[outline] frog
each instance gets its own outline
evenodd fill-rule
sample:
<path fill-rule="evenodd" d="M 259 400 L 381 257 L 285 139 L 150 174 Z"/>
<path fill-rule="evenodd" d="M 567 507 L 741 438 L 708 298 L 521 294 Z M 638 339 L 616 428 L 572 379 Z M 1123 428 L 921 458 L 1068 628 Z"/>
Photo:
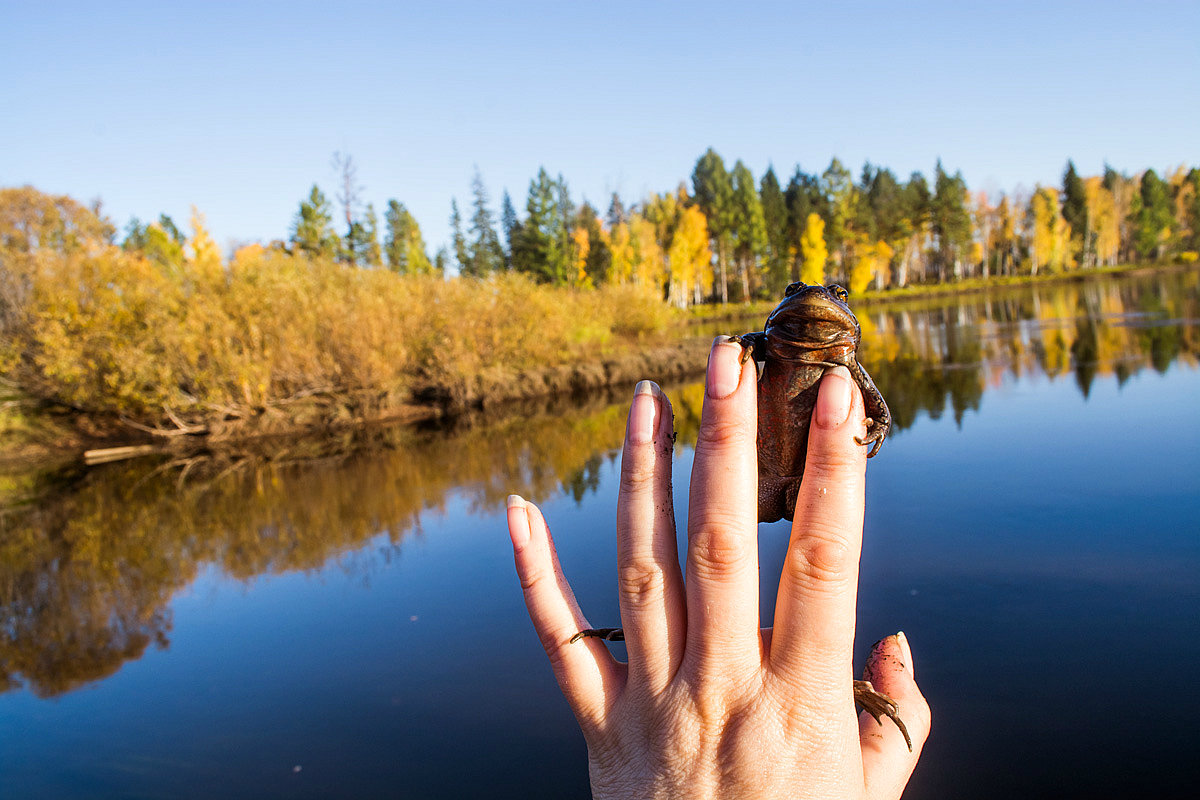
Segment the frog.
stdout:
<path fill-rule="evenodd" d="M 867 458 L 875 457 L 889 431 L 891 419 L 887 404 L 869 374 L 856 359 L 861 337 L 861 326 L 847 304 L 848 292 L 839 285 L 808 285 L 797 281 L 786 287 L 783 299 L 769 315 L 763 330 L 732 337 L 743 346 L 743 361 L 752 357 L 758 366 L 758 509 L 760 522 L 792 521 L 806 458 L 809 426 L 820 381 L 827 368 L 845 366 L 862 393 L 866 417 L 867 434 L 855 440 L 868 448 Z"/>
<path fill-rule="evenodd" d="M 763 330 L 730 337 L 742 346 L 742 364 L 753 357 L 758 370 L 757 401 L 758 518 L 762 524 L 793 519 L 807 452 L 809 427 L 821 378 L 828 369 L 844 365 L 861 391 L 866 415 L 866 434 L 855 438 L 856 443 L 868 447 L 867 458 L 876 456 L 891 427 L 891 419 L 887 404 L 869 374 L 856 359 L 862 328 L 848 305 L 848 292 L 841 286 L 794 282 L 786 287 L 783 298 L 768 317 Z M 911 753 L 912 742 L 894 701 L 866 680 L 853 681 L 854 702 L 866 710 L 880 726 L 885 715 L 899 728 Z M 587 637 L 622 642 L 625 634 L 620 627 L 582 630 L 570 639 L 571 644 Z"/>

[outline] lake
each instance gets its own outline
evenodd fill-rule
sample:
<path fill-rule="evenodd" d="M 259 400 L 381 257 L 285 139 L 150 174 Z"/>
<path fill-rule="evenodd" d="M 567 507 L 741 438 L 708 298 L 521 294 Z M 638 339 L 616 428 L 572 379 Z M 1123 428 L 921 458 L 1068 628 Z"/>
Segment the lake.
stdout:
<path fill-rule="evenodd" d="M 377 428 L 322 441 L 272 441 L 216 455 L 0 475 L 0 798 L 588 797 L 585 748 L 526 616 L 504 525 L 504 497 L 515 491 L 540 502 L 555 532 L 563 567 L 593 625 L 617 624 L 614 524 L 619 452 L 630 388 L 612 396 L 535 404 L 438 428 Z M 871 641 L 903 629 L 913 646 L 917 678 L 934 711 L 933 733 L 905 797 L 1194 797 L 1191 763 L 1200 742 L 1193 724 L 1200 640 L 1200 272 L 1195 269 L 859 308 L 865 336 L 861 356 L 893 410 L 893 434 L 870 464 L 856 662 L 860 669 Z M 686 492 L 703 390 L 698 384 L 665 386 L 676 407 L 675 490 Z M 764 624 L 769 624 L 788 523 L 760 526 Z M 686 493 L 676 505 L 682 531 Z"/>

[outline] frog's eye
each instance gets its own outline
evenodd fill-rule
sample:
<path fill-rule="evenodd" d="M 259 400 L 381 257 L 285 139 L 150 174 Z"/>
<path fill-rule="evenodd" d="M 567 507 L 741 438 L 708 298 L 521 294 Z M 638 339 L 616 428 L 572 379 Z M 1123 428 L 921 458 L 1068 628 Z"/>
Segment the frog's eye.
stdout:
<path fill-rule="evenodd" d="M 802 282 L 795 282 L 788 285 L 785 290 L 785 297 L 789 297 L 807 286 Z"/>
<path fill-rule="evenodd" d="M 844 288 L 839 285 L 834 284 L 829 287 L 833 294 L 840 300 L 844 302 L 848 300 L 848 293 Z"/>

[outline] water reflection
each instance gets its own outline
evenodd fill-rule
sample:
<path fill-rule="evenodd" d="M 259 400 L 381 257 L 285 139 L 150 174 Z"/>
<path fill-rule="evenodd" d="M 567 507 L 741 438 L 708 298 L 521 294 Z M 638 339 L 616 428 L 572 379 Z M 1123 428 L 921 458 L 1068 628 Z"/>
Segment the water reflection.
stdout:
<path fill-rule="evenodd" d="M 169 646 L 172 598 L 210 565 L 236 579 L 320 568 L 334 559 L 352 559 L 368 540 L 387 544 L 378 558 L 394 558 L 403 553 L 404 540 L 454 495 L 476 511 L 494 510 L 512 490 L 538 500 L 567 494 L 577 502 L 598 489 L 606 462 L 616 459 L 624 429 L 625 391 L 582 403 L 554 403 L 510 409 L 507 417 L 465 419 L 450 431 L 382 428 L 356 432 L 338 440 L 270 442 L 243 451 L 46 474 L 0 477 L 0 692 L 24 686 L 39 697 L 56 696 L 110 675 L 151 647 Z M 922 303 L 891 304 L 859 309 L 864 335 L 861 357 L 888 399 L 896 431 L 910 427 L 922 412 L 937 419 L 949 408 L 959 423 L 991 387 L 1041 374 L 1053 378 L 1070 373 L 1086 398 L 1097 375 L 1114 375 L 1122 382 L 1141 369 L 1164 371 L 1175 362 L 1195 367 L 1200 349 L 1200 273 L 1194 270 L 1146 278 L 1088 282 Z M 695 443 L 704 387 L 694 384 L 670 387 L 681 449 Z"/>

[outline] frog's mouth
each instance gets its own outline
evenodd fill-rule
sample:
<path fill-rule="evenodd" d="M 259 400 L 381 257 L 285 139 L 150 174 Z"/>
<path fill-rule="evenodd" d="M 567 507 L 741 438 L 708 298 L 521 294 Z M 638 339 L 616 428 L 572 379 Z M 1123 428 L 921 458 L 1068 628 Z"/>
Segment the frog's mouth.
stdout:
<path fill-rule="evenodd" d="M 826 298 L 818 296 L 810 299 L 797 297 L 796 301 L 776 310 L 767 321 L 765 329 L 769 347 L 775 357 L 792 360 L 831 360 L 854 353 L 861 333 L 857 320 L 849 310 L 831 302 Z"/>

